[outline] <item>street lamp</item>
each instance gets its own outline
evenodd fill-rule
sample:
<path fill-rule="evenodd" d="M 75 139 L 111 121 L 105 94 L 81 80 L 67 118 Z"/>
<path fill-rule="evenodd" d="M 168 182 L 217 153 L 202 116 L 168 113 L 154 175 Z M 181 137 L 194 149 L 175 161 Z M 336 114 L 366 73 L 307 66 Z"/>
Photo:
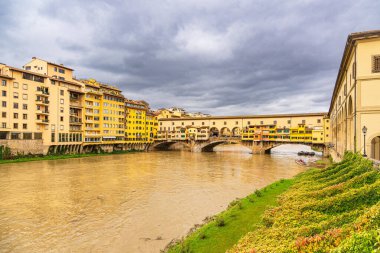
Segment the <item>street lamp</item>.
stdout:
<path fill-rule="evenodd" d="M 362 130 L 364 138 L 364 152 L 363 157 L 367 157 L 366 152 L 366 146 L 365 142 L 366 138 L 365 139 L 367 131 L 367 127 L 365 126 L 363 126 Z"/>

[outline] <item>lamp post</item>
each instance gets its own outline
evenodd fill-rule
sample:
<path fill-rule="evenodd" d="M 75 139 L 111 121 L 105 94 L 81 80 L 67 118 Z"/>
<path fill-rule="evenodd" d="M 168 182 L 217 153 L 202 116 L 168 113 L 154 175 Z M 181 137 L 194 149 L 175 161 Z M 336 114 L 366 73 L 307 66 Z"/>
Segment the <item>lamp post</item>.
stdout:
<path fill-rule="evenodd" d="M 363 157 L 367 157 L 366 152 L 366 146 L 365 142 L 366 138 L 365 139 L 367 131 L 367 127 L 365 126 L 363 126 L 362 130 L 364 138 L 364 150 Z"/>

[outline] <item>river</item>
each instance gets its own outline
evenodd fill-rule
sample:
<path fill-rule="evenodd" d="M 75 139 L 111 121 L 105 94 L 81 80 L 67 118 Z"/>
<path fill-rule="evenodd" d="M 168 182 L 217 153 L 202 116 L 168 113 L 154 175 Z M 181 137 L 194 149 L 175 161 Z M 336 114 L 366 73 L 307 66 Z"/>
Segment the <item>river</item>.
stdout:
<path fill-rule="evenodd" d="M 282 178 L 289 178 L 306 169 L 294 163 L 295 153 L 289 152 L 298 150 L 284 147 L 277 148 L 271 155 L 251 155 L 243 147 L 234 146 L 216 147 L 217 152 L 209 153 L 171 152 L 160 152 L 140 153 L 48 161 L 41 161 L 0 165 L 0 252 L 159 252 L 171 239 L 183 237 L 194 224 L 202 222 L 203 218 L 213 215 L 225 209 L 231 201 L 238 197 L 243 197 L 264 186 Z"/>

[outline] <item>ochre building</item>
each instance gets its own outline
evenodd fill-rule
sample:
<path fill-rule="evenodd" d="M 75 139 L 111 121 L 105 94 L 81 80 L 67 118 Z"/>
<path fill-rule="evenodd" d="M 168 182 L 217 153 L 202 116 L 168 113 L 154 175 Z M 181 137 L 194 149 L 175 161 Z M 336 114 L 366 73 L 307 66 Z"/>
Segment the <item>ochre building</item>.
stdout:
<path fill-rule="evenodd" d="M 9 147 L 13 154 L 30 154 L 66 153 L 122 150 L 128 148 L 126 138 L 129 134 L 127 117 L 128 113 L 125 103 L 127 99 L 123 96 L 121 90 L 116 87 L 101 83 L 93 79 L 83 80 L 76 80 L 73 75 L 74 69 L 33 57 L 31 61 L 24 65 L 21 69 L 0 63 L 1 101 L 0 114 L 0 145 Z M 156 116 L 146 109 L 149 116 L 147 123 L 145 116 L 140 125 L 144 125 L 145 137 L 135 141 L 139 149 L 145 148 L 146 144 L 152 142 L 156 132 Z M 146 124 L 150 127 L 145 129 Z M 145 108 L 149 108 L 148 103 Z"/>
<path fill-rule="evenodd" d="M 370 32 L 353 33 L 348 36 L 330 105 L 329 114 L 331 121 L 331 141 L 332 151 L 339 158 L 348 150 L 365 154 L 374 159 L 380 160 L 380 31 L 368 31 Z"/>

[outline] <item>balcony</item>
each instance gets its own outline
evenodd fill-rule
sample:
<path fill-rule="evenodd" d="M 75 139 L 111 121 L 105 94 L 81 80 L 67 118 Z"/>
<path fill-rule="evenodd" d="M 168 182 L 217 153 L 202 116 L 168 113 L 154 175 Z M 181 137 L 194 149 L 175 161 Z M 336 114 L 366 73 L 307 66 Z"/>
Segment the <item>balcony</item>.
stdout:
<path fill-rule="evenodd" d="M 36 102 L 36 104 L 40 105 L 44 105 L 49 104 L 49 101 L 47 100 L 43 100 L 37 99 Z"/>
<path fill-rule="evenodd" d="M 45 125 L 49 123 L 49 120 L 47 119 L 37 119 L 36 122 L 38 124 L 44 124 Z"/>
<path fill-rule="evenodd" d="M 41 90 L 37 90 L 36 93 L 36 95 L 48 97 L 50 94 L 48 91 Z"/>
<path fill-rule="evenodd" d="M 82 124 L 82 119 L 78 118 L 71 118 L 69 122 L 71 125 L 82 125 L 83 123 Z"/>
<path fill-rule="evenodd" d="M 71 100 L 70 101 L 70 106 L 79 107 L 84 107 L 82 105 L 79 101 Z"/>
<path fill-rule="evenodd" d="M 41 115 L 48 115 L 49 113 L 49 111 L 47 110 L 38 110 L 37 109 L 36 114 Z"/>

